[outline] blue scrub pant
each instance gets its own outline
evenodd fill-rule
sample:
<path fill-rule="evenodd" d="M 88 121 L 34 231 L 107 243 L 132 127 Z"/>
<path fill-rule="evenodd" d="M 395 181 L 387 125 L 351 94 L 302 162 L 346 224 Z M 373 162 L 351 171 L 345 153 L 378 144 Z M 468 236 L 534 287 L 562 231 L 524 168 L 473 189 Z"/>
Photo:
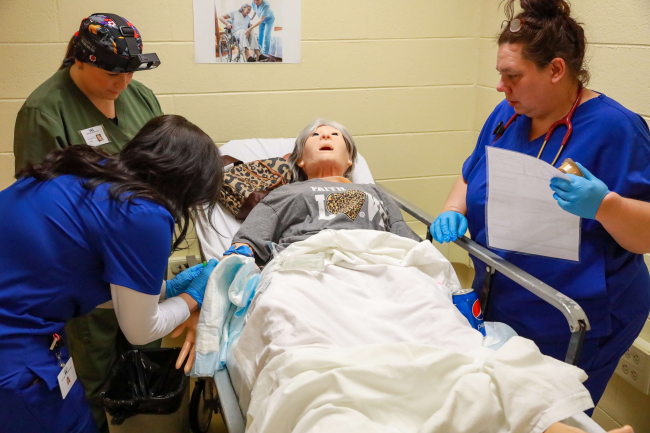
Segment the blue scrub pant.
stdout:
<path fill-rule="evenodd" d="M 268 55 L 270 47 L 271 37 L 271 33 L 275 19 L 276 18 L 270 18 L 264 20 L 259 27 L 259 40 L 260 52 L 265 55 Z"/>
<path fill-rule="evenodd" d="M 98 433 L 88 404 L 81 383 L 77 380 L 64 400 L 58 385 L 51 390 L 46 383 L 26 369 L 18 383 L 15 389 L 0 388 L 0 432 L 9 433 Z"/>
<path fill-rule="evenodd" d="M 597 405 L 604 392 L 608 382 L 614 373 L 619 360 L 632 345 L 640 333 L 648 317 L 646 313 L 633 317 L 630 321 L 622 322 L 612 315 L 612 331 L 609 335 L 598 338 L 585 339 L 578 366 L 584 370 L 589 377 L 584 384 L 589 391 L 595 406 Z M 560 338 L 555 342 L 551 343 L 535 341 L 542 353 L 557 359 L 564 361 L 569 343 L 569 336 L 565 338 Z M 590 415 L 593 410 L 586 412 Z"/>

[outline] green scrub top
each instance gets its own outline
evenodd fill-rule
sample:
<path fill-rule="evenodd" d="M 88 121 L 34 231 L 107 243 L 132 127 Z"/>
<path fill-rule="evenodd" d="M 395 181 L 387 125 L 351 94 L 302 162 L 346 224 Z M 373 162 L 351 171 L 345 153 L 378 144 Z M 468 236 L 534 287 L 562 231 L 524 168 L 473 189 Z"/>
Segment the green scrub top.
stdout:
<path fill-rule="evenodd" d="M 97 108 L 76 85 L 70 76 L 70 66 L 58 71 L 35 90 L 27 99 L 18 113 L 15 126 L 14 139 L 15 168 L 17 172 L 26 166 L 28 162 L 40 163 L 49 152 L 73 145 L 87 144 L 79 131 L 101 125 L 109 142 L 98 147 L 111 154 L 117 154 L 150 119 L 163 114 L 157 99 L 151 90 L 136 80 L 132 80 L 125 90 L 121 92 L 115 103 L 117 126 Z"/>

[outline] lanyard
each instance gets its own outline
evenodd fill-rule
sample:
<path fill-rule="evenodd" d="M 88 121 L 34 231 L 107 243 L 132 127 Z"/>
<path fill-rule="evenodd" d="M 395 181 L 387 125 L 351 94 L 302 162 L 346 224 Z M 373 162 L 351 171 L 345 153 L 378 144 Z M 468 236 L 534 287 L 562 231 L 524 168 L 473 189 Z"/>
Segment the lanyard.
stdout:
<path fill-rule="evenodd" d="M 52 337 L 52 342 L 50 346 L 50 350 L 53 351 L 58 361 L 60 367 L 63 368 L 65 367 L 65 363 L 62 362 L 60 350 L 64 345 L 65 343 L 64 341 L 60 335 L 55 333 Z"/>

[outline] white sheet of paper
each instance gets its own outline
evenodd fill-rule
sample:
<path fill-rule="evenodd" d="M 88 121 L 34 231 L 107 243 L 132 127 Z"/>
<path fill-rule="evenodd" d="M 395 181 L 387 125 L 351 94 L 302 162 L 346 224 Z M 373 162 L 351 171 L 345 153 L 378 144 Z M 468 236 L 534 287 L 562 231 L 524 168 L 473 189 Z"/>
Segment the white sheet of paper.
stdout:
<path fill-rule="evenodd" d="M 580 218 L 561 209 L 553 197 L 553 192 L 549 187 L 552 177 L 562 177 L 568 179 L 566 175 L 547 163 L 531 156 L 516 152 L 488 146 L 487 151 L 488 175 L 488 196 L 486 209 L 488 245 L 493 248 L 568 260 L 579 261 L 580 231 Z"/>

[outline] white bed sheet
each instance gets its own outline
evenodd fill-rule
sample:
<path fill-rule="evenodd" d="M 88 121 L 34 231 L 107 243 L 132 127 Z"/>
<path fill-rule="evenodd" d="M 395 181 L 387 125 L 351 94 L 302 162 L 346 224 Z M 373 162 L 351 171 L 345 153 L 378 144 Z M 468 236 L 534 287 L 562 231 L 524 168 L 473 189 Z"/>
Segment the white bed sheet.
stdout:
<path fill-rule="evenodd" d="M 483 347 L 483 336 L 473 328 L 452 304 L 452 293 L 461 287 L 451 265 L 430 242 L 417 242 L 390 233 L 365 230 L 324 230 L 302 242 L 294 243 L 280 254 L 300 256 L 318 253 L 324 254 L 325 269 L 317 273 L 281 270 L 278 259 L 266 266 L 235 352 L 252 396 L 248 407 L 246 394 L 240 393 L 240 402 L 247 415 L 247 424 L 251 432 L 297 432 L 317 431 L 325 426 L 337 426 L 336 431 L 427 432 L 477 432 L 484 423 L 494 424 L 494 431 L 540 433 L 553 423 L 592 407 L 588 391 L 579 383 L 587 377 L 583 371 L 554 359 L 542 356 L 533 342 L 519 337 L 512 338 L 496 352 Z"/>

